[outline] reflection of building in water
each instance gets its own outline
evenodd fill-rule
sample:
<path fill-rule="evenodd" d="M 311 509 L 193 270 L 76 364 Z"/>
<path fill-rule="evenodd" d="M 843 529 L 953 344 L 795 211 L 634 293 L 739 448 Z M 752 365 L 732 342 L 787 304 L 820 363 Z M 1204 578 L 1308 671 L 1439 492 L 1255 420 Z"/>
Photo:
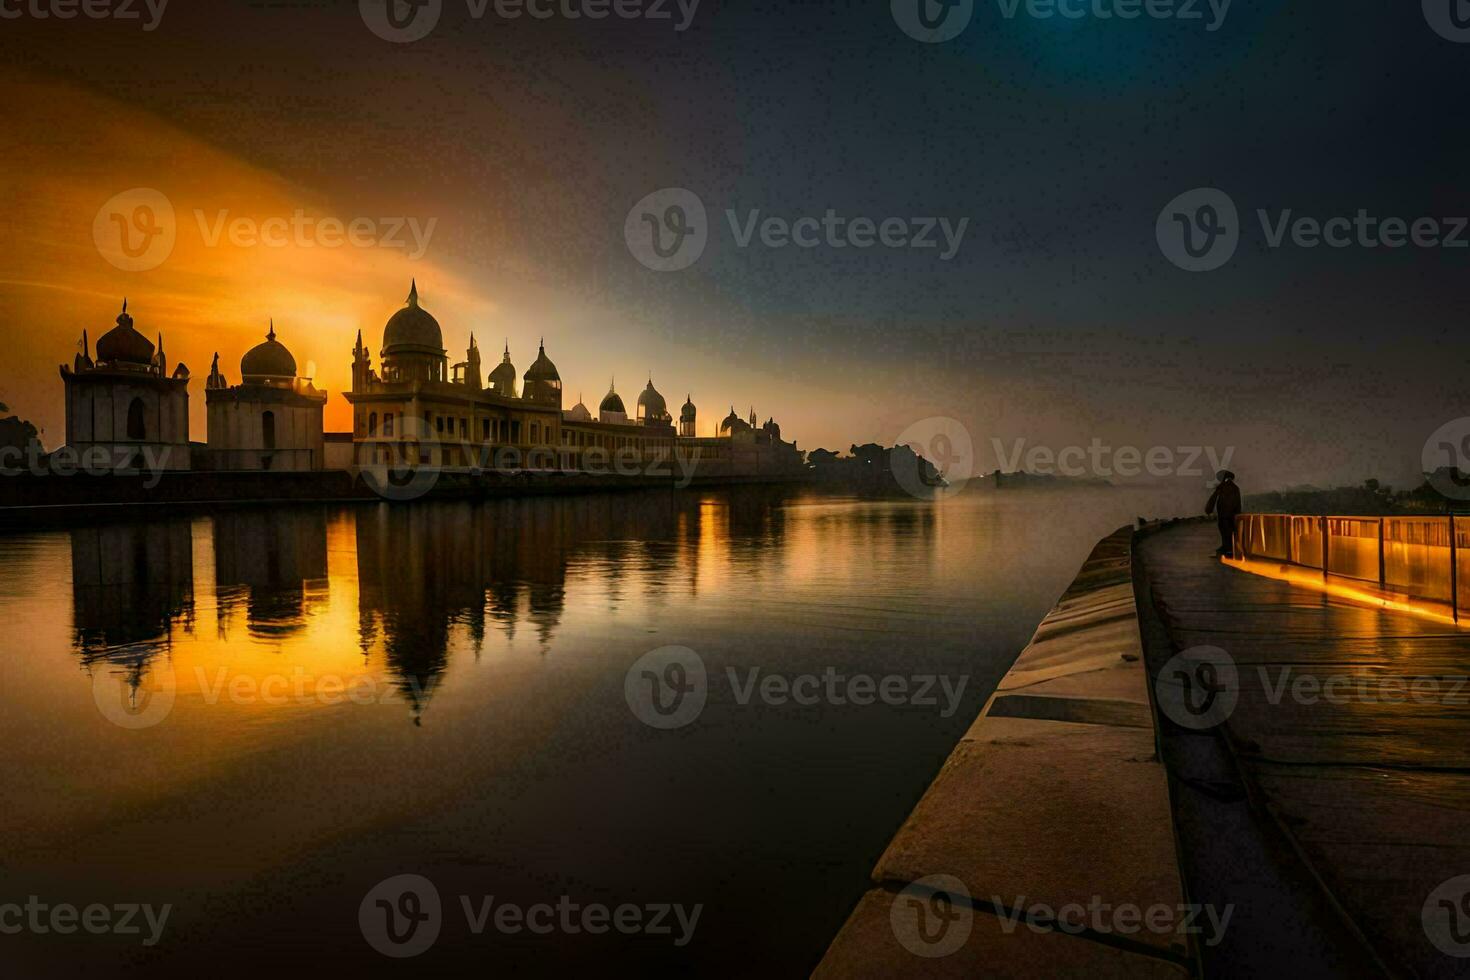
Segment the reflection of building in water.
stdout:
<path fill-rule="evenodd" d="M 320 509 L 288 510 L 287 509 L 224 511 L 212 519 L 219 629 L 226 636 L 233 616 L 243 607 L 249 633 L 260 636 L 284 636 L 300 631 L 311 608 L 327 601 L 326 514 Z"/>
<path fill-rule="evenodd" d="M 72 564 L 75 645 L 89 671 L 105 663 L 125 668 L 135 690 L 155 658 L 168 648 L 171 625 L 180 620 L 191 630 L 193 615 L 192 541 L 189 521 L 180 520 L 138 524 L 121 524 L 73 529 L 70 533 Z"/>

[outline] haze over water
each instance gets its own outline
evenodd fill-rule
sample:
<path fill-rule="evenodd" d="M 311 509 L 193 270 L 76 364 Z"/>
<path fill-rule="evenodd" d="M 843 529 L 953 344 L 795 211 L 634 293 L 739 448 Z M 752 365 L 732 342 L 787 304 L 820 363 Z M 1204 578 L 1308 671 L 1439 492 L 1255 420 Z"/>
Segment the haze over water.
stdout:
<path fill-rule="evenodd" d="M 1172 496 L 1141 490 L 970 491 L 938 502 L 860 499 L 764 489 L 236 512 L 0 536 L 0 651 L 7 661 L 0 864 L 8 900 L 173 904 L 161 941 L 143 948 L 140 936 L 8 936 L 22 967 L 64 961 L 108 972 L 189 971 L 235 976 L 330 961 L 357 976 L 450 966 L 539 967 L 691 966 L 705 973 L 748 973 L 766 964 L 810 970 L 852 907 L 877 856 L 1097 539 L 1138 515 L 1172 514 L 1198 493 L 1190 486 Z M 458 896 L 512 902 L 703 905 L 691 942 L 679 948 L 669 936 L 470 933 Z M 379 956 L 360 933 L 357 906 L 378 881 L 404 872 L 429 877 L 443 899 L 443 927 L 435 946 L 408 965 Z M 933 705 L 769 704 L 740 690 L 754 675 L 938 675 L 963 688 L 953 713 L 939 684 Z M 667 644 L 692 648 L 708 668 L 708 704 L 689 726 L 661 731 L 640 722 L 624 696 L 625 675 L 639 656 Z M 136 686 L 136 714 L 122 707 Z"/>

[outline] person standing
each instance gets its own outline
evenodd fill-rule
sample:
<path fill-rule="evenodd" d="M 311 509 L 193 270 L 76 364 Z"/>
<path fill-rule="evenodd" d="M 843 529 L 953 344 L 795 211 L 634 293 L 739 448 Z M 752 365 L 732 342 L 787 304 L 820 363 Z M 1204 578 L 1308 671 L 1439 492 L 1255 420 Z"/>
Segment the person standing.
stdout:
<path fill-rule="evenodd" d="M 1235 518 L 1241 513 L 1242 507 L 1240 490 L 1235 481 L 1235 476 L 1232 471 L 1222 470 L 1216 474 L 1218 482 L 1206 505 L 1206 515 L 1215 514 L 1222 544 L 1215 554 L 1228 558 L 1233 557 L 1233 537 Z"/>

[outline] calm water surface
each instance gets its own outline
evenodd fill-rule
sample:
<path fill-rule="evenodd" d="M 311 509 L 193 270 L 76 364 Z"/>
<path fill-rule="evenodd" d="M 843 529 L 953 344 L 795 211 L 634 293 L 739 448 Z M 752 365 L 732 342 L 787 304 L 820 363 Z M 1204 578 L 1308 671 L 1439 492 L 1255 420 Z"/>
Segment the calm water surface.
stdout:
<path fill-rule="evenodd" d="M 236 975 L 328 968 L 360 976 L 446 970 L 693 967 L 704 973 L 808 973 L 860 894 L 875 859 L 1097 538 L 1162 502 L 1139 493 L 1107 490 L 970 492 L 939 502 L 856 499 L 751 489 L 716 493 L 623 495 L 457 504 L 256 510 L 0 536 L 5 765 L 0 770 L 0 901 L 173 905 L 161 942 L 145 948 L 137 936 L 2 936 L 0 943 L 19 974 Z M 703 905 L 691 942 L 679 948 L 669 936 L 471 933 L 459 897 L 500 902 Z M 740 703 L 727 670 L 744 683 L 757 674 L 940 675 L 966 684 L 953 714 L 938 706 Z M 374 952 L 359 929 L 358 905 L 378 881 L 404 872 L 427 876 L 443 899 L 442 933 L 427 953 L 399 962 Z M 636 718 L 623 693 L 630 664 L 666 644 L 692 648 L 708 668 L 708 703 L 692 725 L 657 731 Z"/>

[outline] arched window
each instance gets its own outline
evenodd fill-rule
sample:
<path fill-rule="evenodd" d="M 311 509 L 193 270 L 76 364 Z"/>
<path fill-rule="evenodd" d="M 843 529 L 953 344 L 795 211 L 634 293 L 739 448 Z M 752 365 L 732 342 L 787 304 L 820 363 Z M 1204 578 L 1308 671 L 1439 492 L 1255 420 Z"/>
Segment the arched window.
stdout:
<path fill-rule="evenodd" d="M 129 405 L 127 423 L 127 439 L 143 441 L 146 437 L 146 428 L 143 401 L 139 398 L 134 398 Z"/>
<path fill-rule="evenodd" d="M 262 415 L 262 435 L 263 447 L 267 450 L 274 450 L 276 446 L 276 438 L 275 419 L 273 411 L 265 411 Z"/>

